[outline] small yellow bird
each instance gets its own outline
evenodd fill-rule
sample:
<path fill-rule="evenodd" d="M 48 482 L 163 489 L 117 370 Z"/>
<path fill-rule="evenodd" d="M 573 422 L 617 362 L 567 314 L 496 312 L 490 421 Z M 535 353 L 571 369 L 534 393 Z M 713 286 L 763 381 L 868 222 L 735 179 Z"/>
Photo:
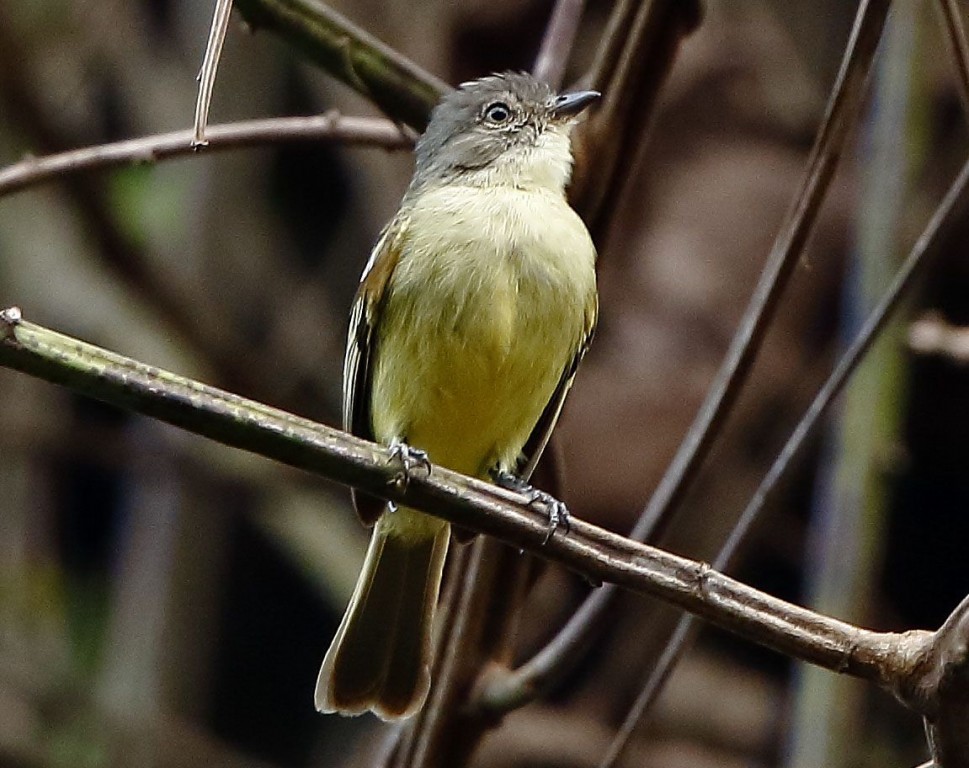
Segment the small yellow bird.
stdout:
<path fill-rule="evenodd" d="M 526 485 L 554 426 L 595 327 L 597 315 L 595 248 L 584 225 L 564 197 L 572 166 L 570 131 L 578 115 L 600 95 L 592 90 L 558 95 L 527 73 L 502 73 L 466 83 L 441 101 L 417 145 L 415 173 L 396 215 L 384 230 L 363 273 L 351 314 L 344 370 L 344 429 L 392 447 L 407 473 L 432 463 L 525 492 L 548 507 L 553 531 L 563 506 Z M 357 714 L 370 710 L 385 721 L 406 718 L 420 709 L 428 693 L 431 630 L 450 533 L 445 521 L 354 491 L 354 504 L 364 523 L 375 526 L 363 568 L 345 616 L 324 659 L 316 686 L 315 702 L 319 711 Z"/>

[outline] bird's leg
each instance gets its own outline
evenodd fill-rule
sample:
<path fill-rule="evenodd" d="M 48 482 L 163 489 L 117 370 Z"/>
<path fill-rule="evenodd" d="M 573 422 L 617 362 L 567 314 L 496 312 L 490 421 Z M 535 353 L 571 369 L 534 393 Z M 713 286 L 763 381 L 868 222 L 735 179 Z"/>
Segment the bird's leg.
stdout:
<path fill-rule="evenodd" d="M 431 471 L 431 463 L 426 451 L 412 447 L 405 441 L 399 438 L 394 438 L 389 445 L 389 461 L 398 461 L 402 467 L 390 482 L 401 489 L 406 489 L 416 469 L 423 468 L 428 476 Z"/>
<path fill-rule="evenodd" d="M 547 544 L 557 529 L 562 526 L 567 534 L 571 530 L 570 514 L 566 505 L 548 493 L 534 487 L 518 476 L 506 470 L 498 468 L 491 471 L 491 475 L 496 485 L 521 494 L 526 497 L 529 506 L 543 510 L 548 516 L 548 528 L 543 544 Z"/>

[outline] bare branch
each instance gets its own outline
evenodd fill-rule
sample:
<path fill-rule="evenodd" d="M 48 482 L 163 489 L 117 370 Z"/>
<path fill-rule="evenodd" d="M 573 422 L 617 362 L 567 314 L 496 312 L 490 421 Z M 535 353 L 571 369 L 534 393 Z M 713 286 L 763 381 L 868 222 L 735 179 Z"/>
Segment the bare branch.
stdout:
<path fill-rule="evenodd" d="M 713 444 L 746 380 L 779 303 L 780 298 L 801 256 L 843 152 L 847 137 L 861 110 L 865 88 L 890 5 L 890 0 L 862 0 L 837 80 L 808 162 L 808 167 L 800 190 L 783 225 L 719 372 L 696 419 L 632 533 L 633 538 L 660 536 Z"/>
<path fill-rule="evenodd" d="M 956 76 L 958 89 L 967 118 L 969 118 L 969 44 L 960 9 L 956 0 L 938 0 L 937 4 L 943 17 L 943 23 L 947 41 L 953 60 Z"/>
<path fill-rule="evenodd" d="M 349 145 L 372 146 L 390 150 L 411 149 L 414 140 L 413 136 L 391 121 L 383 118 L 346 117 L 335 113 L 328 113 L 320 116 L 273 118 L 217 125 L 208 129 L 206 135 L 206 151 L 226 150 L 276 143 L 302 141 L 338 141 Z M 0 170 L 0 197 L 79 171 L 108 168 L 134 163 L 150 163 L 191 154 L 193 130 L 183 130 L 84 148 L 39 158 L 30 157 Z"/>
<path fill-rule="evenodd" d="M 427 477 L 417 476 L 404 488 L 396 483 L 397 468 L 386 447 L 132 360 L 22 320 L 19 310 L 9 309 L 0 313 L 0 365 L 13 368 L 216 440 L 425 511 L 562 564 L 594 580 L 609 581 L 629 589 L 658 597 L 767 647 L 832 670 L 874 681 L 894 691 L 906 690 L 934 635 L 928 632 L 882 633 L 862 629 L 764 594 L 698 563 L 627 539 L 576 519 L 569 534 L 546 539 L 547 518 L 517 494 L 436 466 Z"/>
<path fill-rule="evenodd" d="M 636 541 L 655 541 L 663 534 L 677 506 L 706 458 L 747 378 L 782 293 L 802 253 L 843 150 L 845 140 L 861 109 L 862 96 L 890 3 L 886 0 L 864 0 L 860 5 L 846 53 L 799 192 L 769 256 L 759 282 L 712 387 L 695 420 L 630 535 Z M 505 679 L 495 678 L 485 694 L 489 707 L 520 706 L 547 688 L 578 659 L 602 624 L 601 620 L 617 592 L 607 587 L 592 593 L 557 636 L 532 659 Z"/>
<path fill-rule="evenodd" d="M 193 148 L 208 144 L 206 133 L 209 111 L 218 65 L 223 47 L 232 7 L 232 0 L 216 0 L 213 18 L 201 68 L 198 76 L 199 84 L 196 105 L 192 143 Z"/>
<path fill-rule="evenodd" d="M 372 101 L 392 119 L 400 120 L 420 131 L 425 127 L 431 110 L 450 87 L 445 83 L 317 0 L 235 0 L 235 6 L 253 29 L 266 28 L 278 34 L 320 66 Z"/>
<path fill-rule="evenodd" d="M 914 703 L 925 716 L 925 724 L 934 764 L 941 768 L 969 768 L 969 699 L 969 596 L 957 608 L 934 636 L 933 644 L 924 667 L 925 672 L 912 693 Z"/>
<path fill-rule="evenodd" d="M 736 552 L 763 508 L 766 501 L 806 439 L 814 430 L 878 336 L 933 254 L 939 251 L 939 245 L 947 239 L 950 230 L 969 207 L 969 162 L 967 162 L 902 265 L 888 289 L 815 398 L 760 484 L 713 563 L 713 567 L 719 570 L 728 570 Z M 695 622 L 692 616 L 682 616 L 659 662 L 652 670 L 646 685 L 633 708 L 637 721 L 652 703 L 672 669 L 690 646 L 695 634 Z M 632 726 L 627 719 L 620 732 L 620 737 L 628 739 L 632 732 Z M 612 750 L 617 758 L 623 745 L 614 745 Z"/>
<path fill-rule="evenodd" d="M 584 7 L 584 0 L 558 0 L 553 10 L 533 71 L 534 76 L 557 89 L 561 87 L 569 57 L 575 40 Z"/>
<path fill-rule="evenodd" d="M 603 93 L 602 103 L 576 133 L 576 168 L 570 189 L 570 197 L 576 209 L 586 222 L 595 241 L 604 241 L 627 180 L 640 161 L 646 131 L 651 121 L 661 88 L 665 82 L 682 40 L 700 24 L 703 3 L 698 0 L 626 0 L 618 3 L 613 11 L 591 79 L 591 86 Z"/>

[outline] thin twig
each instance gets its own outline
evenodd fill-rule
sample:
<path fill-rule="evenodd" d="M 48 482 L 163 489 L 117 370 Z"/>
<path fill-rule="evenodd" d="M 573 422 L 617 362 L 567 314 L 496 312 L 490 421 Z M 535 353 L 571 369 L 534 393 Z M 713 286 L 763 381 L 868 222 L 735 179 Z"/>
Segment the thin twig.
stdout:
<path fill-rule="evenodd" d="M 267 28 L 278 34 L 330 73 L 372 101 L 392 119 L 401 120 L 417 130 L 423 130 L 433 107 L 450 88 L 447 84 L 317 0 L 235 0 L 235 6 L 253 29 Z"/>
<path fill-rule="evenodd" d="M 877 682 L 896 692 L 911 682 L 922 653 L 935 636 L 929 632 L 881 633 L 859 628 L 770 596 L 714 571 L 708 566 L 627 539 L 580 520 L 573 520 L 570 533 L 546 540 L 547 515 L 531 507 L 526 497 L 436 466 L 427 476 L 414 476 L 404 488 L 395 480 L 398 470 L 386 447 L 132 360 L 22 320 L 19 309 L 0 312 L 0 364 L 222 442 L 416 508 L 562 564 L 590 578 L 612 582 L 635 591 L 656 596 L 760 644 L 820 666 Z"/>
<path fill-rule="evenodd" d="M 413 137 L 391 121 L 383 118 L 350 117 L 330 113 L 319 116 L 273 118 L 209 126 L 206 135 L 206 151 L 233 149 L 285 142 L 308 141 L 338 141 L 349 145 L 372 146 L 390 150 L 408 149 L 413 146 Z M 83 148 L 38 158 L 30 157 L 0 170 L 0 197 L 80 171 L 107 168 L 136 163 L 150 163 L 191 154 L 192 129 L 172 132 Z"/>
<path fill-rule="evenodd" d="M 957 0 L 938 0 L 937 4 L 943 17 L 943 24 L 946 35 L 948 46 L 953 57 L 958 89 L 966 116 L 969 117 L 969 42 L 967 38 L 965 26 Z"/>
<path fill-rule="evenodd" d="M 215 80 L 229 22 L 232 6 L 232 0 L 216 0 L 213 18 L 200 72 L 198 78 L 199 83 L 194 120 L 194 129 L 192 141 L 192 147 L 204 146 L 208 143 L 206 132 L 210 107 Z"/>
<path fill-rule="evenodd" d="M 533 71 L 534 76 L 556 89 L 561 87 L 569 58 L 579 26 L 585 4 L 584 0 L 558 0 L 555 6 L 544 36 L 542 43 Z"/>
<path fill-rule="evenodd" d="M 905 296 L 926 264 L 950 235 L 952 228 L 969 207 L 969 162 L 967 162 L 902 265 L 885 294 L 866 321 L 858 335 L 846 351 L 780 452 L 715 559 L 712 567 L 719 571 L 728 570 L 739 547 L 795 455 L 815 428 Z M 684 615 L 679 621 L 659 663 L 653 668 L 642 694 L 631 712 L 637 712 L 637 721 L 653 702 L 670 672 L 690 646 L 695 633 L 695 622 L 692 616 Z M 631 713 L 619 733 L 627 740 L 633 729 Z M 620 755 L 623 744 L 615 743 L 610 751 Z M 601 768 L 606 768 L 613 763 L 603 763 Z"/>
<path fill-rule="evenodd" d="M 772 250 L 721 368 L 696 419 L 631 534 L 637 540 L 662 536 L 675 510 L 708 454 L 744 384 L 772 320 L 782 294 L 802 254 L 845 147 L 847 136 L 857 119 L 863 104 L 863 94 L 890 5 L 890 0 L 862 0 L 827 110 L 809 159 L 805 178 Z"/>
<path fill-rule="evenodd" d="M 888 0 L 864 0 L 860 5 L 846 53 L 798 195 L 775 242 L 760 279 L 717 376 L 692 426 L 630 535 L 636 541 L 656 541 L 663 534 L 678 505 L 716 439 L 747 378 L 782 293 L 802 253 L 843 150 L 846 137 L 861 108 L 864 87 L 890 4 Z M 602 619 L 617 594 L 615 588 L 605 587 L 592 593 L 560 632 L 538 654 L 504 679 L 495 678 L 485 692 L 484 706 L 501 710 L 517 701 L 519 706 L 545 690 L 574 664 L 602 626 Z"/>
<path fill-rule="evenodd" d="M 595 242 L 604 242 L 623 191 L 632 172 L 638 167 L 645 144 L 645 136 L 652 119 L 661 89 L 665 83 L 681 43 L 700 23 L 703 6 L 701 0 L 631 0 L 618 3 L 613 12 L 592 77 L 592 87 L 604 94 L 601 103 L 589 120 L 582 124 L 576 135 L 577 166 L 570 189 L 570 200 L 586 223 Z"/>

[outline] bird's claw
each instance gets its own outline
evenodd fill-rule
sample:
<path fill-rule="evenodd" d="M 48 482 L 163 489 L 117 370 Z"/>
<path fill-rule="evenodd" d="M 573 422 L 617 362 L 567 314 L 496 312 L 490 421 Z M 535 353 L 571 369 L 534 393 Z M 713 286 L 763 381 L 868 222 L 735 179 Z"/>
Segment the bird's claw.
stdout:
<path fill-rule="evenodd" d="M 526 495 L 530 507 L 543 509 L 548 517 L 548 528 L 543 542 L 543 546 L 548 543 L 557 529 L 562 526 L 567 535 L 571 529 L 570 514 L 566 504 L 546 492 L 532 488 Z"/>
<path fill-rule="evenodd" d="M 527 499 L 528 506 L 544 511 L 548 517 L 548 528 L 543 542 L 543 546 L 548 543 L 557 529 L 562 526 L 566 533 L 570 533 L 571 527 L 570 514 L 565 503 L 546 492 L 535 488 L 525 481 L 513 474 L 504 470 L 493 471 L 493 478 L 498 486 L 520 493 Z"/>
<path fill-rule="evenodd" d="M 392 478 L 391 483 L 402 489 L 406 489 L 416 469 L 421 468 L 429 475 L 431 471 L 431 463 L 427 452 L 411 446 L 403 440 L 394 439 L 389 446 L 389 461 L 396 461 L 400 463 L 400 471 Z"/>

